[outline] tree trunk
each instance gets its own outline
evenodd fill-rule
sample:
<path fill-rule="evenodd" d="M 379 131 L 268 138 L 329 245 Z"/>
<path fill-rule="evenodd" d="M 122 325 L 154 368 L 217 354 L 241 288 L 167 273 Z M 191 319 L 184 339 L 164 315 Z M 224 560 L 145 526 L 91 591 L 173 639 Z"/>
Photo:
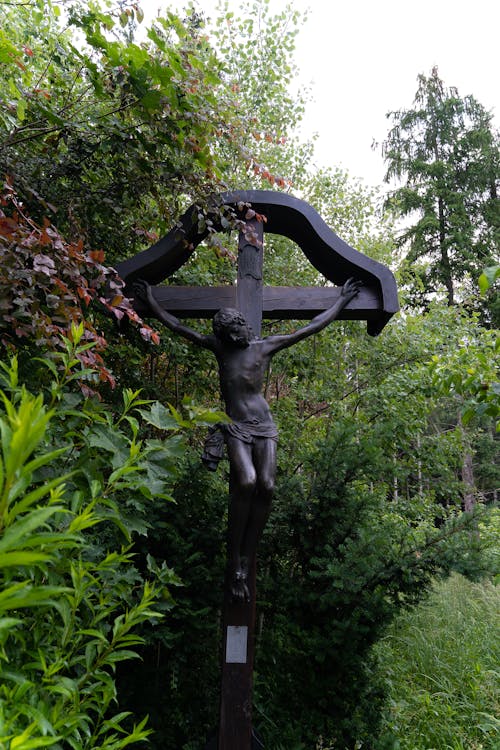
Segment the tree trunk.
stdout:
<path fill-rule="evenodd" d="M 448 306 L 454 306 L 454 291 L 450 260 L 447 247 L 446 246 L 446 228 L 444 212 L 444 202 L 441 196 L 438 200 L 439 237 L 439 241 L 441 256 L 441 268 L 443 275 L 444 281 L 447 291 Z"/>
<path fill-rule="evenodd" d="M 462 423 L 460 414 L 458 420 L 461 432 L 463 448 L 462 461 L 462 468 L 461 470 L 463 486 L 463 507 L 466 512 L 472 511 L 476 503 L 476 490 L 474 478 L 473 463 L 473 456 L 469 441 Z"/>

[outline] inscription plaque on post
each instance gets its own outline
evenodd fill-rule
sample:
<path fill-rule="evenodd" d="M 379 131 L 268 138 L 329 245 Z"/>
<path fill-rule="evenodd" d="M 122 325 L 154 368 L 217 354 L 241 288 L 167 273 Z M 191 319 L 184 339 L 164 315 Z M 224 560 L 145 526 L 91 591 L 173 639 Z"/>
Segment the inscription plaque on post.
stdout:
<path fill-rule="evenodd" d="M 248 626 L 236 626 L 228 625 L 226 632 L 226 648 L 225 659 L 226 663 L 241 664 L 247 664 Z"/>

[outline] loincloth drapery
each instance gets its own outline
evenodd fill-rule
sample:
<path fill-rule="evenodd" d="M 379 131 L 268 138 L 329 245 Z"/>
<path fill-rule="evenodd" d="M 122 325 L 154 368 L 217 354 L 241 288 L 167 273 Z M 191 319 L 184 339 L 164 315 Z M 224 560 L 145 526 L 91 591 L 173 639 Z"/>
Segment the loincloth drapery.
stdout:
<path fill-rule="evenodd" d="M 209 470 L 216 471 L 219 462 L 223 459 L 225 442 L 228 436 L 233 437 L 247 444 L 254 444 L 255 439 L 263 438 L 278 441 L 278 431 L 275 423 L 271 420 L 264 422 L 257 420 L 250 420 L 246 421 L 233 421 L 227 424 L 220 423 L 209 428 L 209 432 L 205 441 L 202 457 L 202 461 Z"/>

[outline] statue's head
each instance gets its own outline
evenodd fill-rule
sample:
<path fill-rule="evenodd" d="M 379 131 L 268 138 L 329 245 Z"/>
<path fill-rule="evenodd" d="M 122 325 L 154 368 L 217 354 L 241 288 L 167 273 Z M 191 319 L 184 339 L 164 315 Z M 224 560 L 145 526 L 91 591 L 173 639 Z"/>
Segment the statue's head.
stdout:
<path fill-rule="evenodd" d="M 243 347 L 248 346 L 253 337 L 252 331 L 245 318 L 238 310 L 231 308 L 221 308 L 214 316 L 212 325 L 215 336 L 225 343 L 229 343 L 236 346 Z"/>

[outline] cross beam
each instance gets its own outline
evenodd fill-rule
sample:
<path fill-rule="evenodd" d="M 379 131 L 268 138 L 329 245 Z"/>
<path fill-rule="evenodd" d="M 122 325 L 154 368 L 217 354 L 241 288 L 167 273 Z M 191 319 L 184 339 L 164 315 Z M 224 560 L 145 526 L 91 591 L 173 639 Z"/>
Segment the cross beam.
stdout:
<path fill-rule="evenodd" d="M 262 315 L 263 319 L 310 319 L 335 303 L 340 293 L 339 288 L 330 286 L 305 287 L 263 286 Z M 211 318 L 222 307 L 237 307 L 236 291 L 238 287 L 229 285 L 218 287 L 174 286 L 160 285 L 153 289 L 154 296 L 162 308 L 180 318 Z M 338 317 L 342 320 L 376 320 L 380 317 L 379 296 L 373 288 L 362 287 L 357 295 L 342 311 Z M 148 312 L 146 305 L 137 300 L 134 306 L 139 314 Z"/>

